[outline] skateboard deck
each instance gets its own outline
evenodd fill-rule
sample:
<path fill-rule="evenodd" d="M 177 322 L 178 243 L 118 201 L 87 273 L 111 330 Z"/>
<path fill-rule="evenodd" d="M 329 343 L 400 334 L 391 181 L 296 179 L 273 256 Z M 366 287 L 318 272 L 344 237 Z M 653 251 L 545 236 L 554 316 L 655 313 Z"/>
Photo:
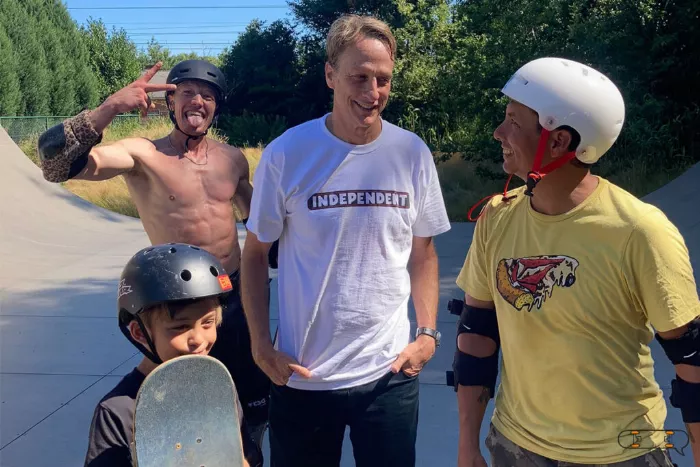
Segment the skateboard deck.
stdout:
<path fill-rule="evenodd" d="M 240 431 L 238 396 L 232 378 L 224 365 L 214 358 L 206 356 L 186 355 L 168 361 L 160 365 L 146 377 L 137 395 L 134 425 L 134 467 L 240 467 L 244 464 Z"/>

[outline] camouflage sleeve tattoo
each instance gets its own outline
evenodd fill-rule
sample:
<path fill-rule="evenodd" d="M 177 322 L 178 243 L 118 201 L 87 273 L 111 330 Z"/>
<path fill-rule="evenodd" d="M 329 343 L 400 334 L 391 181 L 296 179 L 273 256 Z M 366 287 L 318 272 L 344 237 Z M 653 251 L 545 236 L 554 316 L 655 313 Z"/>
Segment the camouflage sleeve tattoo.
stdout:
<path fill-rule="evenodd" d="M 97 133 L 90 119 L 90 110 L 85 110 L 76 116 L 68 119 L 61 123 L 49 129 L 41 135 L 38 141 L 38 150 L 41 167 L 44 178 L 48 181 L 56 183 L 67 181 L 80 173 L 87 165 L 89 150 L 102 141 L 102 134 Z"/>

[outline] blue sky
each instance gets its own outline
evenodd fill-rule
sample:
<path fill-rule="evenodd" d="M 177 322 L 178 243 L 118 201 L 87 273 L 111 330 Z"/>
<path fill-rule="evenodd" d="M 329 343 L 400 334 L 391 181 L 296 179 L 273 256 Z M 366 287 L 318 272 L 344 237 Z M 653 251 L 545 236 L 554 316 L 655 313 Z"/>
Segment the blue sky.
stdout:
<path fill-rule="evenodd" d="M 234 42 L 250 21 L 256 18 L 269 23 L 277 19 L 293 18 L 285 0 L 122 0 L 118 2 L 107 0 L 63 0 L 72 18 L 79 24 L 84 24 L 88 18 L 101 19 L 111 31 L 112 26 L 125 29 L 136 46 L 145 50 L 145 45 L 153 36 L 162 45 L 168 47 L 173 54 L 193 51 L 200 54 L 204 53 L 216 55 L 224 48 Z M 161 7 L 158 9 L 129 9 L 129 7 Z M 266 5 L 277 6 L 274 8 L 260 8 Z M 221 6 L 230 8 L 206 8 L 213 6 Z M 121 9 L 99 9 L 108 7 L 115 7 Z"/>

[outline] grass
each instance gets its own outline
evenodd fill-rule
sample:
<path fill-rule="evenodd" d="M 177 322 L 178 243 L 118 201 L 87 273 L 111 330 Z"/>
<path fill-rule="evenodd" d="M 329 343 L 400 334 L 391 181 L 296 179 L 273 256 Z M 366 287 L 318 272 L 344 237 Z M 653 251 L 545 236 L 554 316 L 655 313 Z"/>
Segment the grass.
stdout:
<path fill-rule="evenodd" d="M 97 182 L 78 180 L 69 180 L 61 185 L 74 194 L 100 207 L 125 215 L 138 218 L 139 214 L 132 200 L 126 183 L 123 176 L 118 176 L 109 180 Z M 153 140 L 166 136 L 172 129 L 172 124 L 168 117 L 152 117 L 141 122 L 135 120 L 112 123 L 105 131 L 101 145 L 107 144 L 128 137 L 142 137 Z M 20 142 L 19 147 L 34 163 L 38 165 L 37 143 L 38 135 L 33 136 Z M 263 148 L 241 148 L 250 166 L 250 180 L 253 176 Z M 227 139 L 214 129 L 211 129 L 208 136 L 217 141 L 226 143 Z"/>
<path fill-rule="evenodd" d="M 501 174 L 500 161 L 475 163 L 464 161 L 458 154 L 445 161 L 438 164 L 437 168 L 449 217 L 452 222 L 466 221 L 468 209 L 483 197 L 503 191 L 505 177 L 496 181 L 489 174 Z M 691 166 L 693 162 L 687 158 L 678 158 L 673 166 L 664 168 L 645 163 L 646 158 L 633 160 L 623 168 L 617 167 L 605 159 L 601 160 L 600 166 L 593 170 L 637 196 L 641 197 L 661 187 L 681 174 Z M 110 180 L 98 182 L 71 180 L 62 184 L 72 193 L 96 205 L 112 211 L 134 217 L 140 217 L 131 199 L 128 187 L 121 175 Z M 135 120 L 115 122 L 105 130 L 102 145 L 127 137 L 144 137 L 154 140 L 166 135 L 172 130 L 172 124 L 168 117 L 156 117 L 140 122 Z M 250 167 L 250 179 L 252 180 L 262 151 L 262 147 L 242 148 Z M 39 164 L 36 149 L 37 135 L 20 142 L 19 146 L 34 163 Z M 228 139 L 216 130 L 211 130 L 209 136 L 218 141 L 226 143 Z M 509 188 L 513 188 L 522 185 L 522 181 L 514 179 Z"/>

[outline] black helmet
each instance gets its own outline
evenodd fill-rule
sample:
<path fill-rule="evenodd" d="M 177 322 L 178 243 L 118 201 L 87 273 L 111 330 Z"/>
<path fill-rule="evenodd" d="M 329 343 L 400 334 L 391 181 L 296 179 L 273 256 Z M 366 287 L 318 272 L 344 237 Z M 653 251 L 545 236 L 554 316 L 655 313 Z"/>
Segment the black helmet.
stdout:
<path fill-rule="evenodd" d="M 207 61 L 203 60 L 185 60 L 175 65 L 170 71 L 166 80 L 166 84 L 176 84 L 188 80 L 195 80 L 204 82 L 213 86 L 217 93 L 216 106 L 212 123 L 213 124 L 220 112 L 221 108 L 226 96 L 226 83 L 225 78 L 222 72 L 219 68 Z M 179 131 L 188 136 L 186 148 L 190 138 L 198 138 L 206 135 L 208 131 L 209 127 L 205 130 L 204 134 L 198 135 L 190 135 L 183 132 L 178 126 L 174 113 L 170 108 L 170 104 L 166 96 L 166 101 L 169 111 L 169 117 Z M 169 96 L 173 91 L 168 91 Z"/>
<path fill-rule="evenodd" d="M 211 254 L 196 246 L 179 243 L 171 243 L 143 248 L 131 258 L 122 271 L 118 288 L 118 319 L 120 328 L 126 337 L 149 358 L 156 363 L 161 362 L 139 314 L 149 307 L 156 305 L 225 295 L 232 290 L 232 284 L 222 264 Z M 128 324 L 136 318 L 151 348 L 147 349 L 133 339 L 128 329 Z"/>
<path fill-rule="evenodd" d="M 166 84 L 177 84 L 186 80 L 196 80 L 205 82 L 212 85 L 218 91 L 219 97 L 217 104 L 217 110 L 226 95 L 226 84 L 224 76 L 221 70 L 209 62 L 204 60 L 185 60 L 175 65 L 170 71 L 166 80 Z"/>

